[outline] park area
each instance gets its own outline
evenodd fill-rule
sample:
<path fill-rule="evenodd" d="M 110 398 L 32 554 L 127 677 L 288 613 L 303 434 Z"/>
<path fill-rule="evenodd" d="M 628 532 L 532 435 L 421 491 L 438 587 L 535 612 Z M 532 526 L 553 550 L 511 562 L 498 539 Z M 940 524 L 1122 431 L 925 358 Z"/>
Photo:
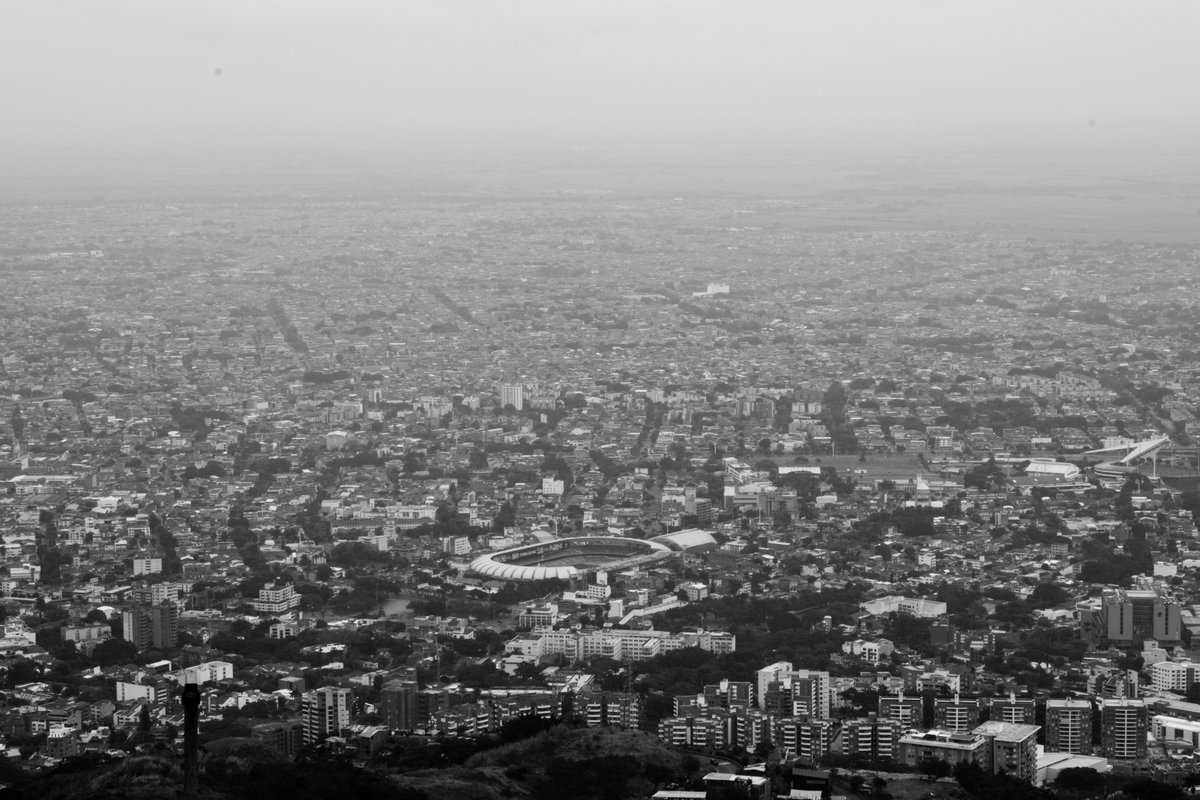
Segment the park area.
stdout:
<path fill-rule="evenodd" d="M 840 776 L 835 782 L 834 795 L 843 794 L 863 800 L 886 800 L 889 796 L 893 800 L 963 800 L 970 797 L 954 779 L 948 777 L 932 782 L 922 775 L 914 773 L 885 773 L 859 772 Z"/>

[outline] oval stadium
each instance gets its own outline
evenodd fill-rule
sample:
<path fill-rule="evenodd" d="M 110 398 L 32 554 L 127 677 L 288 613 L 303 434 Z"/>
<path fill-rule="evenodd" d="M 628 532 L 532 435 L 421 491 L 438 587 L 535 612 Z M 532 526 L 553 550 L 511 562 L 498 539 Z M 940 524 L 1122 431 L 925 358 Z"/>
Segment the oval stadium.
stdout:
<path fill-rule="evenodd" d="M 613 571 L 647 566 L 670 557 L 674 551 L 660 542 L 609 536 L 587 536 L 564 538 L 518 547 L 482 556 L 472 561 L 469 566 L 470 572 L 492 579 L 523 582 L 553 579 L 570 580 L 580 577 L 584 572 Z"/>

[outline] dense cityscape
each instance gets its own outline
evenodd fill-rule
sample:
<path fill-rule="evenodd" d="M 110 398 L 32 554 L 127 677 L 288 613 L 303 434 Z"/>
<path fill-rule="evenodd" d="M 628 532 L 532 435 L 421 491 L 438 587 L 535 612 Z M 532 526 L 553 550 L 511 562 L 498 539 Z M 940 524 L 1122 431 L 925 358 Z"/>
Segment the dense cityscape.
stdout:
<path fill-rule="evenodd" d="M 16 791 L 73 767 L 183 750 L 182 686 L 201 686 L 199 743 L 217 753 L 231 741 L 282 762 L 388 777 L 390 790 L 437 798 L 482 769 L 505 791 L 540 797 L 591 796 L 578 731 L 602 733 L 611 755 L 657 747 L 613 789 L 618 797 L 924 797 L 933 791 L 1076 797 L 1105 791 L 1158 792 L 1193 782 L 1200 736 L 1199 468 L 1200 314 L 1191 285 L 1200 263 L 1195 244 L 1045 235 L 975 224 L 923 229 L 892 223 L 871 194 L 683 196 L 584 190 L 419 192 L 402 199 L 289 197 L 5 206 L 0 214 L 0 524 L 4 620 L 2 781 Z M 540 769 L 521 743 L 559 741 L 558 757 Z"/>
<path fill-rule="evenodd" d="M 1192 101 L 1200 7 L 1194 0 L 975 0 L 971 2 L 640 0 L 355 0 L 58 0 L 13 4 L 0 27 L 5 122 L 0 128 L 0 800 L 1189 800 L 1200 785 L 1200 105 Z"/>

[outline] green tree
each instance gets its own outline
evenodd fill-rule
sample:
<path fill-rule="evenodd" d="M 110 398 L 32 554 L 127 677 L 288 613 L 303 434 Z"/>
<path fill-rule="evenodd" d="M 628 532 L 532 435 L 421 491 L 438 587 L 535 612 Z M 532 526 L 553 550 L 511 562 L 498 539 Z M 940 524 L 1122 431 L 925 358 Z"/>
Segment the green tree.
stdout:
<path fill-rule="evenodd" d="M 1126 784 L 1120 788 L 1126 795 L 1134 800 L 1183 800 L 1188 796 L 1178 787 L 1150 779 L 1146 779 Z"/>
<path fill-rule="evenodd" d="M 1089 794 L 1095 794 L 1103 791 L 1105 787 L 1105 781 L 1104 776 L 1094 769 L 1085 767 L 1071 767 L 1060 771 L 1054 783 L 1054 789 Z"/>
<path fill-rule="evenodd" d="M 5 683 L 8 689 L 12 689 L 23 684 L 39 680 L 42 674 L 42 668 L 35 662 L 21 657 L 10 665 L 5 676 Z"/>
<path fill-rule="evenodd" d="M 135 663 L 138 655 L 137 648 L 133 643 L 123 639 L 113 638 L 103 641 L 94 648 L 91 655 L 91 660 L 100 666 L 111 666 L 121 664 Z"/>
<path fill-rule="evenodd" d="M 1043 583 L 1036 586 L 1029 598 L 1030 605 L 1039 609 L 1050 608 L 1061 604 L 1070 599 L 1069 593 L 1061 587 L 1052 583 Z"/>
<path fill-rule="evenodd" d="M 791 514 L 785 506 L 781 504 L 775 510 L 773 514 L 773 526 L 775 530 L 784 531 L 789 530 L 792 526 L 793 521 Z"/>
<path fill-rule="evenodd" d="M 972 793 L 977 792 L 989 778 L 980 766 L 971 761 L 961 761 L 955 765 L 953 772 L 956 782 L 965 790 Z"/>
<path fill-rule="evenodd" d="M 511 502 L 506 500 L 501 505 L 494 519 L 493 524 L 494 529 L 498 532 L 503 532 L 506 528 L 514 526 L 516 522 L 516 514 Z"/>
<path fill-rule="evenodd" d="M 765 762 L 773 751 L 774 746 L 770 739 L 763 739 L 754 750 L 754 755 L 759 759 Z"/>

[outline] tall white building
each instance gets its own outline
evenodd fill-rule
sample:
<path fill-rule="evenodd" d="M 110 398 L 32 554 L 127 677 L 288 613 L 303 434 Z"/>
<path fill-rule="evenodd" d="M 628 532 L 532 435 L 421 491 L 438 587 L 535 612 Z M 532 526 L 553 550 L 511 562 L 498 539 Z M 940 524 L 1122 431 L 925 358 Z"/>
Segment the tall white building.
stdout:
<path fill-rule="evenodd" d="M 259 590 L 259 597 L 251 602 L 252 607 L 258 612 L 274 615 L 284 614 L 298 607 L 301 603 L 302 599 L 291 584 L 286 584 L 277 587 L 274 583 L 270 583 Z"/>
<path fill-rule="evenodd" d="M 1122 698 L 1103 699 L 1101 706 L 1101 738 L 1103 754 L 1110 759 L 1133 760 L 1146 758 L 1148 749 L 1147 734 L 1149 727 L 1148 710 L 1143 700 Z"/>
<path fill-rule="evenodd" d="M 820 719 L 828 719 L 831 715 L 831 680 L 828 672 L 794 668 L 791 662 L 782 661 L 766 666 L 756 672 L 756 682 L 757 698 L 759 707 L 765 709 L 767 688 L 770 683 L 777 682 L 792 693 L 793 714 L 809 716 Z"/>
<path fill-rule="evenodd" d="M 133 574 L 136 576 L 161 573 L 163 570 L 163 559 L 159 557 L 144 556 L 133 559 Z"/>
<path fill-rule="evenodd" d="M 500 384 L 499 388 L 500 402 L 501 407 L 506 407 L 510 405 L 517 411 L 523 410 L 525 397 L 525 387 L 521 384 Z"/>
<path fill-rule="evenodd" d="M 230 662 L 220 661 L 209 661 L 166 674 L 167 678 L 175 681 L 180 684 L 194 683 L 199 684 L 210 682 L 216 683 L 225 680 L 231 680 L 233 676 L 233 666 Z"/>
<path fill-rule="evenodd" d="M 330 736 L 335 736 L 350 725 L 353 694 L 350 689 L 331 687 L 324 687 L 304 693 L 301 702 L 301 717 L 303 725 L 303 740 L 305 744 L 316 743 Z"/>
<path fill-rule="evenodd" d="M 1077 754 L 1091 754 L 1093 750 L 1093 727 L 1094 709 L 1091 699 L 1063 698 L 1051 698 L 1046 700 L 1046 727 L 1045 746 L 1047 751 Z"/>
<path fill-rule="evenodd" d="M 1037 773 L 1037 751 L 1036 739 L 1040 726 L 996 721 L 988 721 L 975 728 L 972 733 L 983 737 L 987 743 L 984 766 L 994 773 L 1004 773 L 1032 783 Z"/>
<path fill-rule="evenodd" d="M 1161 691 L 1186 692 L 1190 685 L 1200 679 L 1200 665 L 1192 662 L 1180 662 L 1162 661 L 1152 665 L 1150 669 L 1154 688 Z"/>

